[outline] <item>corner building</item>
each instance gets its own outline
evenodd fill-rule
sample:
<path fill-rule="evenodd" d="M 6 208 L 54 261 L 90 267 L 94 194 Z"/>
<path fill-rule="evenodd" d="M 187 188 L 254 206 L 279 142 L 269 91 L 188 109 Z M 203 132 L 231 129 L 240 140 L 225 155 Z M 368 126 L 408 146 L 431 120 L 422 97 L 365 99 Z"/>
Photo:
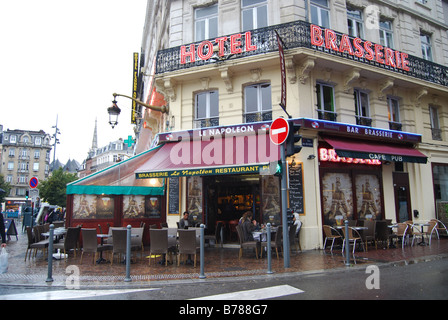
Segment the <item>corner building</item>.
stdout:
<path fill-rule="evenodd" d="M 301 243 L 304 249 L 322 248 L 323 242 L 322 225 L 338 223 L 342 219 L 390 219 L 395 222 L 411 220 L 422 221 L 438 218 L 445 221 L 445 205 L 448 201 L 448 38 L 448 1 L 400 1 L 267 0 L 189 1 L 149 1 L 142 46 L 144 93 L 149 103 L 155 92 L 163 95 L 170 111 L 167 116 L 146 109 L 144 126 L 141 130 L 136 149 L 147 150 L 150 145 L 173 144 L 170 135 L 188 132 L 191 142 L 204 139 L 204 134 L 220 131 L 213 139 L 225 139 L 225 128 L 267 128 L 272 120 L 281 116 L 288 117 L 279 104 L 286 98 L 286 110 L 296 124 L 301 124 L 301 152 L 288 159 L 290 179 L 289 204 L 299 213 L 302 222 Z M 279 182 L 276 176 L 264 175 L 268 162 L 257 158 L 258 170 L 226 174 L 200 170 L 216 169 L 216 163 L 202 159 L 190 173 L 175 178 L 176 196 L 170 200 L 169 182 L 166 197 L 166 220 L 173 225 L 179 220 L 183 211 L 192 211 L 196 220 L 205 223 L 211 231 L 218 221 L 225 221 L 231 239 L 231 221 L 237 220 L 244 211 L 251 210 L 258 221 L 279 223 Z M 177 168 L 148 168 L 140 172 L 140 177 L 161 177 L 160 172 L 166 172 L 171 181 Z M 244 147 L 246 159 L 238 163 L 231 163 L 233 167 L 249 166 L 250 143 Z M 277 34 L 281 39 L 284 57 L 284 73 L 281 67 Z M 205 145 L 197 150 L 203 155 Z"/>

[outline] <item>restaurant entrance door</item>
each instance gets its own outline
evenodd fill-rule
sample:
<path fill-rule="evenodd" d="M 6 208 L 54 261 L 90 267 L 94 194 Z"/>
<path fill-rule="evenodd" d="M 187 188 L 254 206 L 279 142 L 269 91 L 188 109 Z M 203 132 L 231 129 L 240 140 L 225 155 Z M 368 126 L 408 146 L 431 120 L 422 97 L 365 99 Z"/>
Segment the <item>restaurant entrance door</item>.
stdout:
<path fill-rule="evenodd" d="M 396 220 L 398 223 L 405 222 L 412 219 L 411 210 L 410 194 L 409 185 L 409 180 L 408 173 L 394 172 L 393 175 L 393 180 L 395 200 L 396 214 Z"/>
<path fill-rule="evenodd" d="M 257 173 L 248 175 L 233 175 L 211 176 L 204 177 L 205 209 L 205 222 L 207 229 L 207 233 L 214 234 L 218 220 L 223 223 L 224 231 L 224 241 L 232 240 L 234 241 L 237 239 L 235 227 L 243 214 L 247 211 L 251 211 L 255 220 L 260 221 L 261 217 L 260 210 L 260 176 Z"/>

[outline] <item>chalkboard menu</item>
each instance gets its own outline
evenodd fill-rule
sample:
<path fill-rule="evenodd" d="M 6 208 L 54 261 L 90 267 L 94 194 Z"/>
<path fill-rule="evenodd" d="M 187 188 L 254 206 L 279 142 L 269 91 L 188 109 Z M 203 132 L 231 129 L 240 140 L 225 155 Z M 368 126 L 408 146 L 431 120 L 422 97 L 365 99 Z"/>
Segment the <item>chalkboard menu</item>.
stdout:
<path fill-rule="evenodd" d="M 295 163 L 294 160 L 290 166 L 289 164 L 289 207 L 294 210 L 294 212 L 300 213 L 304 213 L 304 209 L 303 186 L 303 163 Z"/>
<path fill-rule="evenodd" d="M 180 206 L 180 179 L 177 177 L 171 177 L 170 179 L 169 177 L 168 190 L 168 214 L 179 214 Z"/>

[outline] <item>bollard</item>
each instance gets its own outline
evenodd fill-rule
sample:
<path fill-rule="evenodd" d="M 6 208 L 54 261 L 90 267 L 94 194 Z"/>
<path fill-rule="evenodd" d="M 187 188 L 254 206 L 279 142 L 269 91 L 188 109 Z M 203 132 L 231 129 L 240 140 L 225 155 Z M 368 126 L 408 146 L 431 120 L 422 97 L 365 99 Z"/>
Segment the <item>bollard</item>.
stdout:
<path fill-rule="evenodd" d="M 206 277 L 204 273 L 204 249 L 205 245 L 204 232 L 205 225 L 201 223 L 200 228 L 201 228 L 200 231 L 200 273 L 199 278 L 201 279 L 205 279 Z"/>
<path fill-rule="evenodd" d="M 127 232 L 126 251 L 126 276 L 124 280 L 126 282 L 131 282 L 130 272 L 131 256 L 131 225 L 128 225 L 127 228 Z"/>
<path fill-rule="evenodd" d="M 350 266 L 350 259 L 349 242 L 349 233 L 348 220 L 346 220 L 344 221 L 345 225 L 345 245 L 346 257 L 346 261 L 345 265 L 348 266 Z"/>
<path fill-rule="evenodd" d="M 271 223 L 268 223 L 267 226 L 267 251 L 268 267 L 267 274 L 272 274 L 272 261 L 271 250 L 272 252 L 271 243 Z"/>
<path fill-rule="evenodd" d="M 52 273 L 53 252 L 53 244 L 54 238 L 53 240 L 54 232 L 54 224 L 51 224 L 50 227 L 49 232 L 49 236 L 48 255 L 48 270 L 46 282 L 53 282 Z"/>

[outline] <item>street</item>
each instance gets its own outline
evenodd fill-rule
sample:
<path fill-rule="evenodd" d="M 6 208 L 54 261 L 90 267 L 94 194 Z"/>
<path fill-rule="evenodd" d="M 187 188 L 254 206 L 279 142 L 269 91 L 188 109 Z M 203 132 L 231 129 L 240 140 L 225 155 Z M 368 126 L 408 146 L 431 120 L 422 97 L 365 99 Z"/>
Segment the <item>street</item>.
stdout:
<path fill-rule="evenodd" d="M 448 296 L 448 267 L 447 260 L 437 258 L 431 261 L 404 265 L 396 264 L 370 265 L 327 271 L 319 273 L 283 274 L 278 274 L 262 276 L 186 281 L 175 281 L 155 282 L 147 288 L 135 288 L 131 287 L 124 289 L 112 287 L 108 290 L 82 290 L 69 290 L 62 288 L 51 288 L 16 286 L 0 286 L 0 300 L 45 300 L 68 299 L 91 300 L 185 300 L 189 299 L 231 301 L 236 309 L 235 301 L 240 303 L 244 300 L 272 299 L 277 300 L 406 300 L 423 299 L 446 300 Z M 182 308 L 208 304 L 204 301 L 192 301 L 188 305 L 186 301 L 174 304 L 180 308 L 170 308 L 169 312 L 190 312 Z M 194 313 L 194 308 L 189 311 Z"/>

